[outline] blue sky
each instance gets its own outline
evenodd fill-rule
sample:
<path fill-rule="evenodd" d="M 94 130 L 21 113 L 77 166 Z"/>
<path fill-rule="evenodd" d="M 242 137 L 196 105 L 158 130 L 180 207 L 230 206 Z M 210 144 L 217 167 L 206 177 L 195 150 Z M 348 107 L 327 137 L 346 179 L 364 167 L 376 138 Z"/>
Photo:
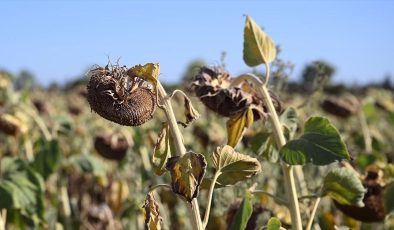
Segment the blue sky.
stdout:
<path fill-rule="evenodd" d="M 0 32 L 0 67 L 17 74 L 22 69 L 30 70 L 42 84 L 47 85 L 54 81 L 62 83 L 82 74 L 93 64 L 106 65 L 108 55 L 113 60 L 120 58 L 120 63 L 128 66 L 150 62 L 159 62 L 161 66 L 162 80 L 168 82 L 177 82 L 189 62 L 196 58 L 203 58 L 210 64 L 218 64 L 222 51 L 227 51 L 226 63 L 229 70 L 235 75 L 252 70 L 242 61 L 244 14 L 250 15 L 282 48 L 281 57 L 294 63 L 297 67 L 291 79 L 298 79 L 304 64 L 317 59 L 323 59 L 333 64 L 337 69 L 335 82 L 362 83 L 381 80 L 386 74 L 394 74 L 394 1 L 331 1 L 327 0 L 315 1 L 226 1 L 222 0 L 212 1 L 103 1 L 16 1 L 6 0 L 0 2 Z"/>

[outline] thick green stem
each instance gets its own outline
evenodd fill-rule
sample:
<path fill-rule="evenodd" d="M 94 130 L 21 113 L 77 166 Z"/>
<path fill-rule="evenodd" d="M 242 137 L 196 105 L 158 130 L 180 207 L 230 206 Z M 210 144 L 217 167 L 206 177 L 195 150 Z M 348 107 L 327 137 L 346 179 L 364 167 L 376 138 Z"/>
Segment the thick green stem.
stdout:
<path fill-rule="evenodd" d="M 61 201 L 62 209 L 64 216 L 66 216 L 68 219 L 71 215 L 71 209 L 69 197 L 67 190 L 67 188 L 63 185 L 60 189 Z"/>
<path fill-rule="evenodd" d="M 297 193 L 295 183 L 293 172 L 293 167 L 282 162 L 281 161 L 282 170 L 284 175 L 284 179 L 287 193 L 292 224 L 292 228 L 296 230 L 302 230 L 302 224 L 299 206 Z M 273 129 L 276 139 L 278 149 L 280 149 L 286 144 L 286 140 L 283 133 L 283 129 L 278 117 L 270 95 L 268 90 L 265 85 L 261 85 L 261 92 L 265 103 L 268 109 L 270 119 L 273 125 Z"/>
<path fill-rule="evenodd" d="M 164 111 L 166 115 L 169 125 L 171 131 L 170 131 L 174 139 L 174 142 L 177 153 L 181 156 L 185 154 L 186 150 L 183 143 L 183 139 L 181 134 L 179 130 L 175 115 L 171 104 L 170 98 L 163 87 L 160 82 L 157 82 L 158 92 L 159 90 L 159 95 L 164 106 Z"/>
<path fill-rule="evenodd" d="M 286 140 L 283 131 L 282 126 L 280 122 L 268 90 L 265 84 L 263 84 L 259 78 L 252 74 L 245 74 L 236 78 L 232 83 L 232 85 L 236 85 L 242 83 L 242 81 L 248 81 L 254 85 L 254 88 L 262 99 L 267 107 L 269 115 L 271 121 L 273 126 L 273 130 L 278 149 L 280 149 L 286 144 Z M 302 230 L 302 224 L 298 201 L 297 194 L 293 172 L 293 167 L 282 162 L 281 163 L 282 169 L 284 176 L 285 183 L 287 195 L 288 196 L 289 208 L 291 214 L 291 218 L 293 229 L 298 230 Z M 268 82 L 269 76 L 269 65 L 266 65 L 267 69 L 266 70 L 266 82 Z"/>
<path fill-rule="evenodd" d="M 38 126 L 42 132 L 44 136 L 47 141 L 52 140 L 53 137 L 52 136 L 44 122 L 38 114 L 33 110 L 27 107 L 27 105 L 23 104 L 22 105 L 20 108 L 33 119 Z"/>
<path fill-rule="evenodd" d="M 164 111 L 166 115 L 174 142 L 177 154 L 181 156 L 185 154 L 186 150 L 184 146 L 183 141 L 182 135 L 179 129 L 173 109 L 171 103 L 170 98 L 167 94 L 165 90 L 158 80 L 157 85 L 158 92 L 164 107 Z M 196 198 L 194 198 L 191 203 L 191 212 L 194 224 L 193 225 L 194 230 L 201 230 L 203 229 L 202 225 L 201 216 L 199 211 L 199 207 L 198 202 Z"/>
<path fill-rule="evenodd" d="M 205 229 L 208 223 L 209 216 L 210 212 L 211 204 L 213 196 L 214 188 L 217 180 L 221 173 L 220 171 L 217 171 L 215 174 L 211 183 L 208 195 L 208 200 L 206 209 L 203 222 L 203 229 Z"/>
<path fill-rule="evenodd" d="M 0 230 L 6 230 L 6 224 L 7 214 L 7 210 L 5 209 L 1 209 L 0 212 L 1 210 L 0 215 Z"/>
<path fill-rule="evenodd" d="M 368 124 L 364 113 L 361 108 L 360 111 L 358 113 L 358 117 L 363 135 L 364 140 L 365 150 L 367 154 L 371 154 L 372 152 L 372 140 L 371 135 L 368 126 Z"/>

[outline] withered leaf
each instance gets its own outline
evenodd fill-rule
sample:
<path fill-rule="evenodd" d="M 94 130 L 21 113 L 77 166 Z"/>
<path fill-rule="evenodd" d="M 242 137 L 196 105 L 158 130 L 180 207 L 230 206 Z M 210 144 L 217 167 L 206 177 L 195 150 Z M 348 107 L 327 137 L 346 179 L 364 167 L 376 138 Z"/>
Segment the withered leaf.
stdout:
<path fill-rule="evenodd" d="M 231 185 L 243 180 L 251 177 L 261 171 L 261 166 L 258 160 L 247 155 L 236 152 L 231 146 L 226 145 L 222 147 L 217 147 L 212 156 L 213 163 L 217 171 L 221 173 L 217 180 L 219 184 L 224 185 Z"/>
<path fill-rule="evenodd" d="M 185 96 L 184 99 L 184 113 L 186 120 L 186 122 L 181 124 L 184 125 L 182 126 L 186 127 L 195 120 L 199 118 L 200 114 L 198 112 L 193 106 L 190 99 Z"/>
<path fill-rule="evenodd" d="M 190 151 L 185 154 L 186 155 L 173 157 L 169 159 L 166 165 L 167 170 L 169 170 L 171 174 L 172 184 L 172 190 L 183 197 L 189 202 L 191 202 L 193 198 L 197 197 L 199 191 L 199 187 L 201 183 L 206 170 L 207 163 L 203 155 L 198 153 L 195 153 Z"/>
<path fill-rule="evenodd" d="M 254 119 L 253 114 L 253 110 L 250 108 L 242 112 L 234 115 L 227 121 L 226 126 L 227 124 L 228 139 L 227 144 L 233 147 L 235 147 L 242 138 L 244 133 L 248 127 L 252 125 Z"/>
<path fill-rule="evenodd" d="M 151 82 L 152 84 L 156 85 L 160 71 L 160 67 L 158 63 L 154 64 L 155 63 L 148 63 L 144 65 L 138 65 L 134 66 L 127 71 L 127 74 L 130 76 L 134 77 L 138 77 L 142 78 L 147 81 Z"/>
<path fill-rule="evenodd" d="M 156 144 L 154 148 L 154 152 L 152 158 L 152 164 L 155 174 L 159 176 L 163 174 L 166 170 L 165 166 L 170 155 L 170 132 L 168 123 L 164 123 L 162 128 L 157 139 L 157 140 Z"/>
<path fill-rule="evenodd" d="M 145 229 L 148 230 L 161 230 L 162 218 L 159 214 L 159 207 L 157 203 L 154 198 L 153 194 L 149 193 L 148 193 L 146 197 L 145 202 L 143 208 L 144 208 L 145 220 Z"/>

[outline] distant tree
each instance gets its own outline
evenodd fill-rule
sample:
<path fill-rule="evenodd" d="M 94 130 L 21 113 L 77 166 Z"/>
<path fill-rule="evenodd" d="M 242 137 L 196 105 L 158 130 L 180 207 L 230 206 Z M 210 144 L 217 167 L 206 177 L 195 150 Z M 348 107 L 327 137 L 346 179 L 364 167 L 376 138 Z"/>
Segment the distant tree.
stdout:
<path fill-rule="evenodd" d="M 31 72 L 26 70 L 22 70 L 16 78 L 14 82 L 14 86 L 16 90 L 20 90 L 23 89 L 27 87 L 31 87 L 35 85 L 35 77 Z"/>
<path fill-rule="evenodd" d="M 288 83 L 289 78 L 293 72 L 294 68 L 294 64 L 289 61 L 286 61 L 280 57 L 281 51 L 282 51 L 281 47 L 278 45 L 276 46 L 277 54 L 277 58 L 272 62 L 271 67 L 271 81 L 276 91 L 281 91 L 285 89 Z"/>
<path fill-rule="evenodd" d="M 390 74 L 386 74 L 381 85 L 382 88 L 390 90 L 393 89 L 393 86 L 391 81 L 392 77 Z"/>
<path fill-rule="evenodd" d="M 185 71 L 182 76 L 181 80 L 184 87 L 187 87 L 190 83 L 194 77 L 200 70 L 200 68 L 204 66 L 206 63 L 204 60 L 200 59 L 195 59 L 188 64 Z"/>
<path fill-rule="evenodd" d="M 324 61 L 319 60 L 306 65 L 302 73 L 302 81 L 305 91 L 306 89 L 309 93 L 315 90 L 324 88 L 325 85 L 329 84 L 333 75 L 335 74 L 335 68 L 330 64 Z"/>
<path fill-rule="evenodd" d="M 66 83 L 63 88 L 64 88 L 64 90 L 68 91 L 72 90 L 81 86 L 85 86 L 87 84 L 88 80 L 88 78 L 86 76 L 82 75 L 81 76 L 73 78 L 73 79 L 67 82 Z"/>

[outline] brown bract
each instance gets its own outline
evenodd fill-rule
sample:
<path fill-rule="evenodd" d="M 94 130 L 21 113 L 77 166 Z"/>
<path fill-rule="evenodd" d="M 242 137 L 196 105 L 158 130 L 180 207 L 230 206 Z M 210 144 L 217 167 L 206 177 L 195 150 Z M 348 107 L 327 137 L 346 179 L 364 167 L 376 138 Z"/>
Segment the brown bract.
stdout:
<path fill-rule="evenodd" d="M 146 122 L 152 118 L 156 107 L 156 95 L 152 85 L 148 82 L 137 76 L 128 76 L 126 67 L 113 66 L 109 67 L 104 68 L 99 67 L 90 71 L 89 73 L 90 77 L 87 87 L 87 99 L 92 109 L 101 116 L 120 125 L 131 126 L 138 126 Z"/>
<path fill-rule="evenodd" d="M 236 114 L 244 111 L 252 106 L 253 106 L 254 121 L 260 119 L 268 111 L 261 98 L 259 98 L 253 88 L 247 81 L 239 85 L 232 85 L 233 80 L 225 69 L 221 67 L 209 67 L 203 66 L 195 77 L 192 83 L 192 88 L 201 101 L 210 109 L 223 116 L 229 117 Z M 280 102 L 276 97 L 271 94 L 275 108 L 280 114 L 282 111 L 282 107 Z"/>
<path fill-rule="evenodd" d="M 125 137 L 118 134 L 97 134 L 94 140 L 94 145 L 95 149 L 99 154 L 105 158 L 112 160 L 122 160 L 125 156 L 129 147 L 129 145 Z"/>

